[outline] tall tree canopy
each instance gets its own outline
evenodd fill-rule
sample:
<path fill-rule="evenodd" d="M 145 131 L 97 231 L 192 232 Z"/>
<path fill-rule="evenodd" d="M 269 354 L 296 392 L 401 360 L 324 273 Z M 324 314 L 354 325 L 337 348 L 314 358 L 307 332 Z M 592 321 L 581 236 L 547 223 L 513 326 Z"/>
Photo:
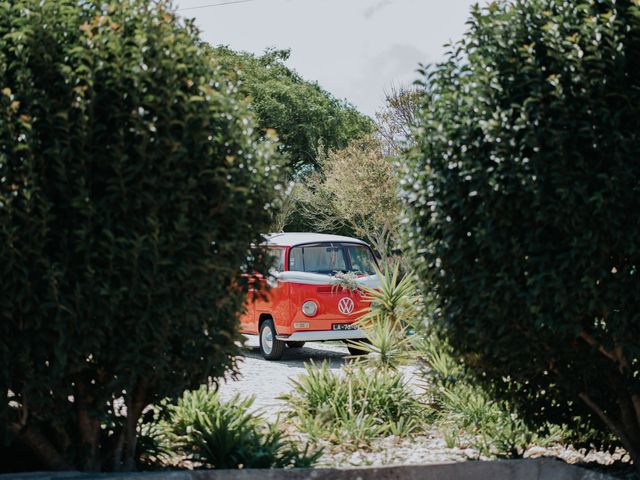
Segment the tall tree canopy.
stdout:
<path fill-rule="evenodd" d="M 351 105 L 334 97 L 315 83 L 306 81 L 284 64 L 289 56 L 289 51 L 277 50 L 268 51 L 262 56 L 235 52 L 225 47 L 218 47 L 213 50 L 213 55 L 228 77 L 239 82 L 238 88 L 242 94 L 249 98 L 251 108 L 255 113 L 262 130 L 273 129 L 277 132 L 280 141 L 281 151 L 288 159 L 292 173 L 304 173 L 317 168 L 319 155 L 327 154 L 329 150 L 343 148 L 352 140 L 372 132 L 375 126 L 371 119 L 361 114 Z"/>

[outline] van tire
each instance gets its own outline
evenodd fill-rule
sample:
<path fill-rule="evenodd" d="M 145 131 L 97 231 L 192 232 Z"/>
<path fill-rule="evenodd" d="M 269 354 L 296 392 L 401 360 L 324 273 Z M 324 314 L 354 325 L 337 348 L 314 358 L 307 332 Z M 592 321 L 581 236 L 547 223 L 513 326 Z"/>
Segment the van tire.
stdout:
<path fill-rule="evenodd" d="M 301 348 L 304 346 L 305 342 L 303 341 L 290 341 L 285 343 L 290 348 Z"/>
<path fill-rule="evenodd" d="M 279 360 L 282 356 L 285 349 L 285 342 L 277 339 L 276 337 L 277 333 L 272 319 L 267 319 L 261 324 L 260 328 L 259 341 L 260 351 L 263 357 L 267 360 Z"/>

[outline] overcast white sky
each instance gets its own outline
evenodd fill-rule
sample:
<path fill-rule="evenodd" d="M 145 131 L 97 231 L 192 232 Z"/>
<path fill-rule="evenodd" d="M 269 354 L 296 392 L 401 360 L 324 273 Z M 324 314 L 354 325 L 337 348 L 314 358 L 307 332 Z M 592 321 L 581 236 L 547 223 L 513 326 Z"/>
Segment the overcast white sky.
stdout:
<path fill-rule="evenodd" d="M 444 43 L 461 38 L 470 7 L 477 0 L 243 0 L 239 3 L 197 8 L 239 0 L 174 0 L 181 16 L 195 19 L 206 41 L 214 45 L 227 45 L 232 49 L 261 54 L 266 48 L 291 49 L 291 56 L 287 64 L 307 80 L 314 80 L 337 97 L 346 99 L 364 113 L 371 115 L 381 107 L 384 90 L 393 84 L 409 84 L 416 79 L 418 64 L 439 61 L 445 53 Z"/>

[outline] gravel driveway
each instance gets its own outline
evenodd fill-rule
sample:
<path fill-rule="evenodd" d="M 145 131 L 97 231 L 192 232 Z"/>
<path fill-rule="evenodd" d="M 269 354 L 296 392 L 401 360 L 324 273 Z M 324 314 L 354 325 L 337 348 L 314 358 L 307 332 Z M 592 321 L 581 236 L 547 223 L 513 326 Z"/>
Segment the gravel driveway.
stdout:
<path fill-rule="evenodd" d="M 278 361 L 265 361 L 259 351 L 257 336 L 249 336 L 244 352 L 244 357 L 239 360 L 239 366 L 240 374 L 236 380 L 227 377 L 219 387 L 220 396 L 224 400 L 228 400 L 237 393 L 244 398 L 252 395 L 256 397 L 254 407 L 262 412 L 268 418 L 275 418 L 284 404 L 277 397 L 292 390 L 290 380 L 305 372 L 304 364 L 312 361 L 318 363 L 327 360 L 331 369 L 339 369 L 344 363 L 349 355 L 346 346 L 337 345 L 333 343 L 306 343 L 303 348 L 287 348 L 282 359 Z"/>

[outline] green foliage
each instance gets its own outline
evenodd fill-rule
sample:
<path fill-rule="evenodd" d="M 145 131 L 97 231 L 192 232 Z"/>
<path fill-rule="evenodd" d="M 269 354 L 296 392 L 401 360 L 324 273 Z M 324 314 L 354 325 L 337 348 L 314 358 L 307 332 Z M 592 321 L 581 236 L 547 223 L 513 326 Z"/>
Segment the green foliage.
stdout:
<path fill-rule="evenodd" d="M 335 98 L 316 83 L 307 81 L 283 64 L 289 58 L 289 51 L 271 50 L 260 56 L 244 53 L 237 53 L 225 47 L 213 48 L 213 55 L 229 78 L 240 81 L 238 88 L 242 94 L 248 97 L 261 129 L 276 129 L 280 142 L 281 150 L 288 159 L 292 173 L 301 173 L 318 168 L 318 158 L 327 154 L 330 150 L 344 148 L 351 140 L 372 132 L 374 128 L 373 121 L 359 113 L 353 106 Z"/>
<path fill-rule="evenodd" d="M 251 397 L 244 399 L 236 396 L 227 402 L 222 402 L 218 394 L 202 386 L 199 390 L 185 392 L 176 405 L 168 407 L 168 419 L 159 424 L 167 433 L 178 453 L 202 468 L 234 469 L 239 468 L 276 468 L 295 467 L 300 468 L 312 466 L 321 455 L 321 451 L 310 452 L 308 446 L 303 450 L 299 450 L 297 443 L 290 440 L 278 429 L 277 422 L 269 424 L 258 414 L 250 412 L 255 398 Z"/>
<path fill-rule="evenodd" d="M 349 341 L 348 345 L 352 348 L 360 352 L 367 354 L 372 354 L 361 358 L 359 362 L 364 362 L 369 367 L 383 371 L 388 370 L 397 370 L 399 366 L 406 364 L 413 358 L 413 351 L 411 342 L 411 338 L 407 336 L 405 329 L 390 321 L 388 318 L 382 317 L 360 326 L 366 333 L 367 341 Z"/>
<path fill-rule="evenodd" d="M 343 231 L 348 234 L 366 239 L 385 260 L 398 247 L 399 237 L 401 203 L 398 197 L 399 179 L 391 159 L 384 154 L 382 142 L 372 135 L 367 135 L 350 142 L 345 148 L 332 150 L 320 163 L 320 169 L 305 176 L 294 191 L 297 197 L 298 209 L 316 231 L 325 232 Z"/>
<path fill-rule="evenodd" d="M 175 446 L 172 441 L 173 437 L 166 425 L 167 409 L 168 400 L 164 400 L 158 405 L 153 405 L 147 408 L 138 423 L 137 434 L 136 452 L 135 457 L 138 470 L 150 470 L 161 469 L 168 465 L 173 465 L 172 461 L 175 457 Z"/>
<path fill-rule="evenodd" d="M 392 266 L 386 265 L 383 270 L 376 269 L 376 274 L 380 281 L 378 288 L 362 287 L 363 300 L 370 303 L 358 320 L 358 325 L 367 333 L 367 342 L 357 341 L 349 342 L 353 347 L 364 352 L 372 354 L 362 359 L 368 366 L 382 370 L 391 369 L 395 370 L 401 365 L 406 363 L 413 358 L 413 339 L 407 335 L 409 328 L 419 314 L 421 305 L 416 277 L 411 273 L 401 277 L 399 271 L 401 266 L 397 263 Z"/>
<path fill-rule="evenodd" d="M 494 400 L 490 394 L 478 385 L 466 374 L 464 366 L 453 358 L 450 347 L 432 335 L 424 337 L 414 343 L 419 356 L 426 363 L 422 373 L 426 381 L 425 390 L 428 402 L 435 414 L 435 422 L 439 430 L 443 432 L 448 446 L 468 445 L 484 456 L 519 457 L 531 446 L 548 446 L 569 440 L 572 433 L 566 426 L 562 427 L 548 423 L 537 429 L 530 427 L 508 402 Z"/>
<path fill-rule="evenodd" d="M 446 61 L 426 71 L 424 107 L 417 145 L 409 157 L 404 189 L 409 228 L 409 247 L 418 257 L 418 273 L 435 299 L 434 324 L 478 376 L 516 406 L 530 420 L 567 423 L 578 414 L 610 429 L 618 436 L 636 462 L 640 464 L 640 284 L 637 239 L 640 235 L 640 223 L 629 218 L 629 212 L 640 211 L 640 162 L 640 12 L 636 1 L 536 0 L 492 2 L 486 9 L 474 8 L 465 39 L 452 47 Z"/>
<path fill-rule="evenodd" d="M 373 438 L 389 435 L 406 436 L 420 430 L 422 425 L 421 418 L 422 407 L 400 373 L 365 368 L 361 365 L 346 365 L 342 373 L 330 371 L 328 363 L 324 362 L 319 366 L 312 364 L 306 366 L 306 374 L 293 381 L 294 391 L 282 397 L 288 403 L 289 415 L 299 429 L 315 441 L 320 440 L 336 444 L 348 449 L 355 449 L 368 445 Z"/>
<path fill-rule="evenodd" d="M 257 128 L 247 107 L 221 75 L 193 26 L 178 20 L 164 1 L 130 0 L 99 2 L 17 0 L 0 4 L 0 308 L 0 428 L 41 456 L 49 469 L 133 469 L 138 418 L 146 405 L 223 374 L 232 365 L 241 339 L 236 322 L 247 291 L 240 274 L 249 247 L 272 222 L 268 207 L 277 204 L 274 174 L 279 166 L 272 142 L 251 134 Z M 266 273 L 266 265 L 248 265 L 249 269 Z"/>
<path fill-rule="evenodd" d="M 376 267 L 376 274 L 380 281 L 379 288 L 364 288 L 364 294 L 363 299 L 371 305 L 360 319 L 360 323 L 366 326 L 379 320 L 388 320 L 393 326 L 402 327 L 414 322 L 420 310 L 419 284 L 415 276 L 411 272 L 401 276 L 400 271 L 400 264 L 396 263 L 391 266 L 387 265 L 381 270 Z"/>

